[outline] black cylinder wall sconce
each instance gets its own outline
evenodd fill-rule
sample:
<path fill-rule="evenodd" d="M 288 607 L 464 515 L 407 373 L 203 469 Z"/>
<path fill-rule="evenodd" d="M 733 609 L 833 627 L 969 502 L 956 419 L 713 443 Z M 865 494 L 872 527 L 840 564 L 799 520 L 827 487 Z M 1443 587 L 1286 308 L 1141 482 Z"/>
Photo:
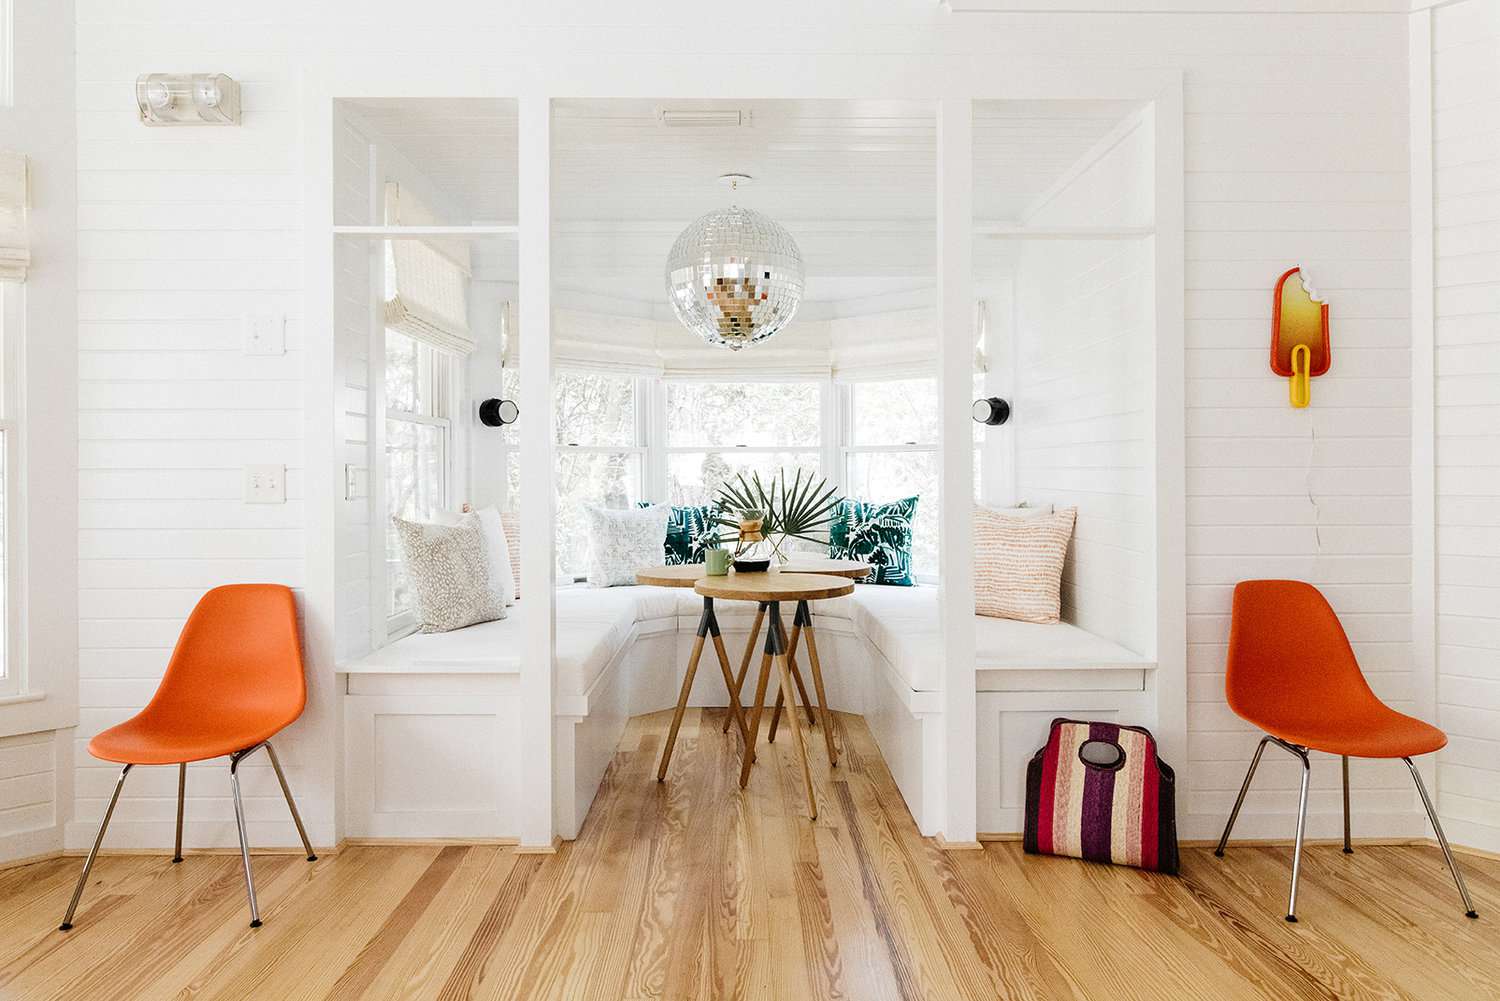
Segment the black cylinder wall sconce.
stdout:
<path fill-rule="evenodd" d="M 991 426 L 998 426 L 1004 424 L 1010 416 L 1011 408 L 1007 401 L 999 397 L 990 397 L 975 400 L 972 407 L 972 415 L 975 422 Z"/>
<path fill-rule="evenodd" d="M 481 402 L 478 411 L 480 422 L 489 427 L 501 427 L 515 423 L 519 415 L 518 405 L 512 400 L 490 398 Z"/>

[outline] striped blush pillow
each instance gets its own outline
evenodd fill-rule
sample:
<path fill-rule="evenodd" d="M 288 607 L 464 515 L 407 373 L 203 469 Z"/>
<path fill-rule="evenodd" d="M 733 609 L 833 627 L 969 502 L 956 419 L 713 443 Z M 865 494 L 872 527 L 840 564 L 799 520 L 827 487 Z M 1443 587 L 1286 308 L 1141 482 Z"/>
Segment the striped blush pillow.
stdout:
<path fill-rule="evenodd" d="M 515 511 L 502 511 L 500 517 L 508 551 L 511 571 L 514 581 L 514 595 L 518 601 L 521 595 L 521 581 L 519 513 Z"/>
<path fill-rule="evenodd" d="M 978 615 L 1049 624 L 1059 621 L 1061 575 L 1076 516 L 1076 508 L 1066 508 L 1044 516 L 1020 518 L 976 504 L 974 529 L 975 549 L 975 610 Z"/>

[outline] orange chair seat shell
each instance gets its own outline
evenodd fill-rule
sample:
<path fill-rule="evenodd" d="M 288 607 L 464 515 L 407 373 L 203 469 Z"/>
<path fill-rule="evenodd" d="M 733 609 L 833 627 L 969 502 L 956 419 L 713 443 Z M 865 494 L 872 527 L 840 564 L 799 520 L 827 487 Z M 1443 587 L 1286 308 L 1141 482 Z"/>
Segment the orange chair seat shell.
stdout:
<path fill-rule="evenodd" d="M 131 718 L 94 736 L 87 747 L 92 756 L 121 764 L 160 765 L 202 760 L 231 754 L 257 746 L 300 717 L 305 704 L 305 684 L 293 593 L 282 585 L 244 584 L 216 587 L 204 595 L 187 620 L 158 689 L 147 706 Z"/>
<path fill-rule="evenodd" d="M 1241 581 L 1235 588 L 1225 683 L 1227 701 L 1232 711 L 1262 730 L 1292 744 L 1327 753 L 1368 758 L 1405 758 L 1433 752 L 1446 745 L 1446 734 L 1434 726 L 1390 708 L 1370 689 L 1334 610 L 1318 590 L 1305 582 L 1286 580 Z"/>

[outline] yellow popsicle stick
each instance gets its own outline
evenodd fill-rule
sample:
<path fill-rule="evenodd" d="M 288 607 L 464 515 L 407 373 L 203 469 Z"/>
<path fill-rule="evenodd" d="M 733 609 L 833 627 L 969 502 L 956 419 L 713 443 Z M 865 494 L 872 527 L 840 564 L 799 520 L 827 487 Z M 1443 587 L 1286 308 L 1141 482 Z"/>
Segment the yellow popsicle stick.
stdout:
<path fill-rule="evenodd" d="M 1311 356 L 1310 349 L 1305 343 L 1293 346 L 1290 357 L 1292 373 L 1289 379 L 1289 394 L 1291 406 L 1295 408 L 1306 408 L 1310 402 L 1310 368 Z"/>

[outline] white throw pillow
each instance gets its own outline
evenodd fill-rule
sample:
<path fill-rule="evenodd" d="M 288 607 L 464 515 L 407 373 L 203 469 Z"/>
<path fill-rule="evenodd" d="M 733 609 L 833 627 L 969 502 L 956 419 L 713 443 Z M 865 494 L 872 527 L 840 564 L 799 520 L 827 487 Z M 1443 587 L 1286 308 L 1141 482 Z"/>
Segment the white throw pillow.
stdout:
<path fill-rule="evenodd" d="M 439 524 L 447 526 L 457 525 L 466 517 L 477 518 L 484 537 L 485 549 L 489 563 L 490 585 L 497 599 L 507 606 L 514 604 L 517 598 L 516 576 L 513 571 L 509 543 L 500 512 L 495 507 L 491 506 L 473 512 L 455 513 L 445 511 L 436 513 L 434 520 Z"/>
<path fill-rule="evenodd" d="M 594 587 L 607 587 L 637 584 L 636 573 L 644 568 L 662 565 L 670 507 L 662 504 L 646 508 L 612 509 L 585 506 L 589 539 L 587 582 Z"/>
<path fill-rule="evenodd" d="M 974 529 L 974 570 L 975 610 L 978 615 L 1042 623 L 1056 623 L 1060 617 L 1060 580 L 1076 517 L 1076 508 L 1069 508 L 1037 517 L 1014 517 L 1003 511 L 975 504 Z"/>
<path fill-rule="evenodd" d="M 504 601 L 496 595 L 490 576 L 490 562 L 480 518 L 466 514 L 454 525 L 428 524 L 392 518 L 402 549 L 404 566 L 415 594 L 422 633 L 444 632 L 470 625 L 506 617 Z"/>

